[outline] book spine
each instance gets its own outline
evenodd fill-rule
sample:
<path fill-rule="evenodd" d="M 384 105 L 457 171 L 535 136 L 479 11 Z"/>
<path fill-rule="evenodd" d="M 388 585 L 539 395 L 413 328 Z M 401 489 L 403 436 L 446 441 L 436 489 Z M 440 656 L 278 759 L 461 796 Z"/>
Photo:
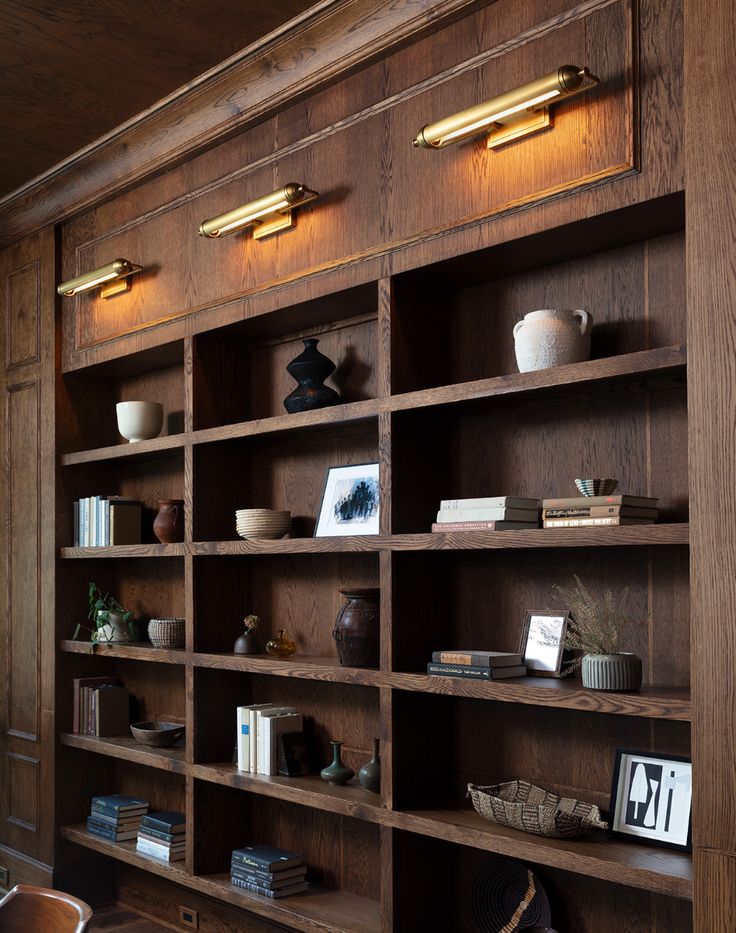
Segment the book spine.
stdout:
<path fill-rule="evenodd" d="M 164 833 L 168 836 L 175 835 L 172 831 L 172 824 L 165 823 L 157 820 L 144 813 L 141 823 L 141 827 L 148 831 L 156 830 L 155 831 Z"/>
<path fill-rule="evenodd" d="M 103 526 L 103 546 L 109 546 L 111 542 L 110 535 L 110 500 L 105 500 L 103 504 L 104 515 Z"/>
<path fill-rule="evenodd" d="M 231 876 L 231 883 L 235 886 L 273 899 L 276 895 L 276 892 L 270 889 L 254 883 L 240 879 L 240 878 Z"/>
<path fill-rule="evenodd" d="M 236 864 L 239 866 L 262 872 L 270 872 L 277 871 L 282 863 L 279 861 L 275 861 L 262 859 L 257 856 L 253 856 L 246 854 L 241 854 L 234 851 L 232 855 L 232 864 Z"/>
<path fill-rule="evenodd" d="M 481 508 L 477 509 L 460 509 L 440 510 L 437 514 L 437 522 L 442 523 L 466 521 L 521 521 L 532 522 L 538 520 L 539 514 L 539 509 L 528 510 L 512 508 L 493 509 L 489 508 Z"/>
<path fill-rule="evenodd" d="M 541 501 L 537 499 L 530 499 L 510 497 L 492 497 L 488 498 L 479 498 L 444 500 L 439 504 L 442 511 L 457 509 L 465 510 L 470 509 L 496 509 L 515 508 L 529 510 L 538 510 L 541 505 Z"/>
<path fill-rule="evenodd" d="M 465 665 L 457 665 L 431 662 L 427 666 L 427 673 L 434 674 L 480 680 L 484 679 L 491 680 L 491 672 L 490 668 L 477 666 Z"/>
<path fill-rule="evenodd" d="M 598 506 L 626 506 L 648 508 L 657 508 L 658 499 L 654 497 L 640 497 L 624 495 L 613 495 L 609 496 L 584 496 L 565 498 L 550 498 L 541 500 L 543 509 L 556 508 L 586 508 Z"/>
<path fill-rule="evenodd" d="M 120 809 L 104 804 L 93 801 L 90 808 L 93 813 L 101 813 L 107 816 L 122 819 L 132 819 L 136 817 L 142 818 L 145 814 L 145 811 L 141 811 L 131 814 L 129 810 Z"/>
<path fill-rule="evenodd" d="M 269 887 L 282 880 L 282 876 L 287 875 L 285 880 L 291 883 L 299 883 L 304 879 L 306 872 L 306 865 L 298 870 L 288 870 L 285 872 L 263 872 L 250 868 L 246 868 L 235 863 L 231 864 L 231 876 L 233 876 Z"/>
<path fill-rule="evenodd" d="M 256 773 L 257 741 L 257 710 L 252 708 L 249 712 L 249 771 L 252 775 Z"/>
<path fill-rule="evenodd" d="M 87 824 L 87 830 L 90 834 L 112 841 L 118 841 L 117 837 L 118 835 L 117 831 L 113 828 L 108 828 L 97 825 L 88 821 Z"/>
<path fill-rule="evenodd" d="M 85 547 L 89 546 L 89 499 L 85 497 L 80 500 L 81 525 L 80 544 L 81 546 Z"/>
<path fill-rule="evenodd" d="M 78 548 L 80 540 L 80 527 L 79 525 L 80 519 L 79 500 L 75 500 L 73 504 L 73 546 Z"/>
<path fill-rule="evenodd" d="M 432 655 L 432 662 L 437 663 L 495 668 L 521 664 L 521 655 L 512 655 L 495 657 L 482 653 L 469 653 L 445 651 L 435 651 Z"/>
<path fill-rule="evenodd" d="M 432 532 L 483 531 L 522 530 L 530 528 L 538 528 L 539 524 L 538 517 L 531 521 L 527 522 L 507 521 L 469 521 L 447 522 L 437 522 L 433 523 L 431 528 Z"/>
<path fill-rule="evenodd" d="M 139 838 L 136 843 L 136 850 L 148 855 L 167 861 L 177 861 L 185 858 L 185 852 L 171 852 L 161 849 L 152 845 L 146 841 Z"/>
<path fill-rule="evenodd" d="M 171 833 L 149 826 L 141 822 L 140 831 L 146 835 L 152 837 L 152 842 L 154 839 L 166 843 L 174 843 L 184 841 L 185 836 L 183 833 L 175 835 Z"/>
<path fill-rule="evenodd" d="M 237 710 L 236 725 L 237 755 L 237 769 L 244 772 L 249 772 L 250 768 L 250 739 L 249 710 L 245 707 L 239 707 Z"/>
<path fill-rule="evenodd" d="M 636 508 L 629 506 L 594 506 L 592 507 L 551 508 L 543 510 L 543 518 L 563 518 L 588 517 L 592 518 L 609 517 L 656 518 L 659 510 L 655 509 Z"/>
<path fill-rule="evenodd" d="M 616 516 L 592 518 L 548 519 L 543 522 L 545 528 L 566 527 L 605 526 L 628 525 L 654 524 L 653 520 L 647 519 L 641 519 L 623 518 Z"/>

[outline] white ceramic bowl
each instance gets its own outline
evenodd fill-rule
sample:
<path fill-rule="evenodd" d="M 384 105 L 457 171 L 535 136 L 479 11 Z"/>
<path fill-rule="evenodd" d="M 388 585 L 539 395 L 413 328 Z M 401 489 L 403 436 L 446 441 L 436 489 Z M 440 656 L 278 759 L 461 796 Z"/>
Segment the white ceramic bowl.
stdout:
<path fill-rule="evenodd" d="M 158 436 L 163 426 L 163 407 L 160 403 L 144 401 L 130 401 L 117 403 L 116 408 L 119 433 L 131 443 L 154 438 Z"/>

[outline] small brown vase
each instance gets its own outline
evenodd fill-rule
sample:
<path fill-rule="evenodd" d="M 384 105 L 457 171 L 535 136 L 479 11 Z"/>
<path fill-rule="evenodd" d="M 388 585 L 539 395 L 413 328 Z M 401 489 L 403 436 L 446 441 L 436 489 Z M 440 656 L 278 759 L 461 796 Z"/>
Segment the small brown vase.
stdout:
<path fill-rule="evenodd" d="M 345 666 L 371 668 L 379 666 L 379 588 L 339 590 L 348 601 L 338 614 L 334 627 L 333 632 L 340 664 Z"/>
<path fill-rule="evenodd" d="M 160 542 L 164 544 L 182 542 L 184 538 L 184 500 L 170 499 L 168 500 L 159 500 L 159 510 L 153 522 L 153 532 Z"/>

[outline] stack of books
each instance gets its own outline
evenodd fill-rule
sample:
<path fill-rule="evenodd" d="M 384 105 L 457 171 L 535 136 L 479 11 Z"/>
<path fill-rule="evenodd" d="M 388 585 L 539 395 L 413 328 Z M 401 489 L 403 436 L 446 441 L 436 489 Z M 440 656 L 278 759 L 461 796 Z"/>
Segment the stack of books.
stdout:
<path fill-rule="evenodd" d="M 303 733 L 303 716 L 292 707 L 282 707 L 269 703 L 237 707 L 237 768 L 241 771 L 269 776 L 273 776 L 279 773 L 279 738 L 287 734 Z"/>
<path fill-rule="evenodd" d="M 148 812 L 149 802 L 140 799 L 124 795 L 97 796 L 92 799 L 90 813 L 87 820 L 87 829 L 90 834 L 114 842 L 120 842 L 135 839 L 137 835 L 143 816 Z"/>
<path fill-rule="evenodd" d="M 306 866 L 303 856 L 296 853 L 270 846 L 260 845 L 233 850 L 232 854 L 231 867 L 231 883 L 235 886 L 271 898 L 280 898 L 306 891 L 310 885 L 306 880 Z"/>
<path fill-rule="evenodd" d="M 539 527 L 540 500 L 507 496 L 496 497 L 448 500 L 441 501 L 440 510 L 432 527 L 432 532 L 446 532 L 486 530 L 490 531 L 513 530 L 520 530 Z"/>
<path fill-rule="evenodd" d="M 118 683 L 117 678 L 102 677 L 75 678 L 73 682 L 73 732 L 77 734 L 99 736 L 129 735 L 130 713 L 130 702 L 129 691 Z"/>
<path fill-rule="evenodd" d="M 142 503 L 137 499 L 118 496 L 94 496 L 78 500 L 73 503 L 74 517 L 74 547 L 86 547 L 137 544 L 141 544 L 141 523 Z"/>
<path fill-rule="evenodd" d="M 654 498 L 623 495 L 607 495 L 543 500 L 543 527 L 573 527 L 646 524 L 656 522 L 658 515 L 658 499 Z"/>
<path fill-rule="evenodd" d="M 527 670 L 519 653 L 467 650 L 441 650 L 433 652 L 432 660 L 427 666 L 427 674 L 482 680 L 498 680 L 526 676 Z"/>
<path fill-rule="evenodd" d="M 168 862 L 179 861 L 185 859 L 186 849 L 186 822 L 184 813 L 176 811 L 157 811 L 143 816 L 137 836 L 136 850 L 140 852 Z"/>

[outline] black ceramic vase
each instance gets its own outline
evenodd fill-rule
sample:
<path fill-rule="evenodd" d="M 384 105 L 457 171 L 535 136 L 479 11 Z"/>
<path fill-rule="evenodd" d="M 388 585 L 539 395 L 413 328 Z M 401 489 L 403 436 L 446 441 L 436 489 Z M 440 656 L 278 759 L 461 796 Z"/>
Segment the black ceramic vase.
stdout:
<path fill-rule="evenodd" d="M 305 350 L 287 365 L 287 371 L 298 382 L 298 386 L 284 399 L 284 406 L 289 413 L 294 413 L 312 410 L 340 403 L 340 396 L 335 390 L 324 385 L 324 381 L 336 368 L 334 363 L 317 350 L 318 338 L 305 338 L 304 342 Z"/>

